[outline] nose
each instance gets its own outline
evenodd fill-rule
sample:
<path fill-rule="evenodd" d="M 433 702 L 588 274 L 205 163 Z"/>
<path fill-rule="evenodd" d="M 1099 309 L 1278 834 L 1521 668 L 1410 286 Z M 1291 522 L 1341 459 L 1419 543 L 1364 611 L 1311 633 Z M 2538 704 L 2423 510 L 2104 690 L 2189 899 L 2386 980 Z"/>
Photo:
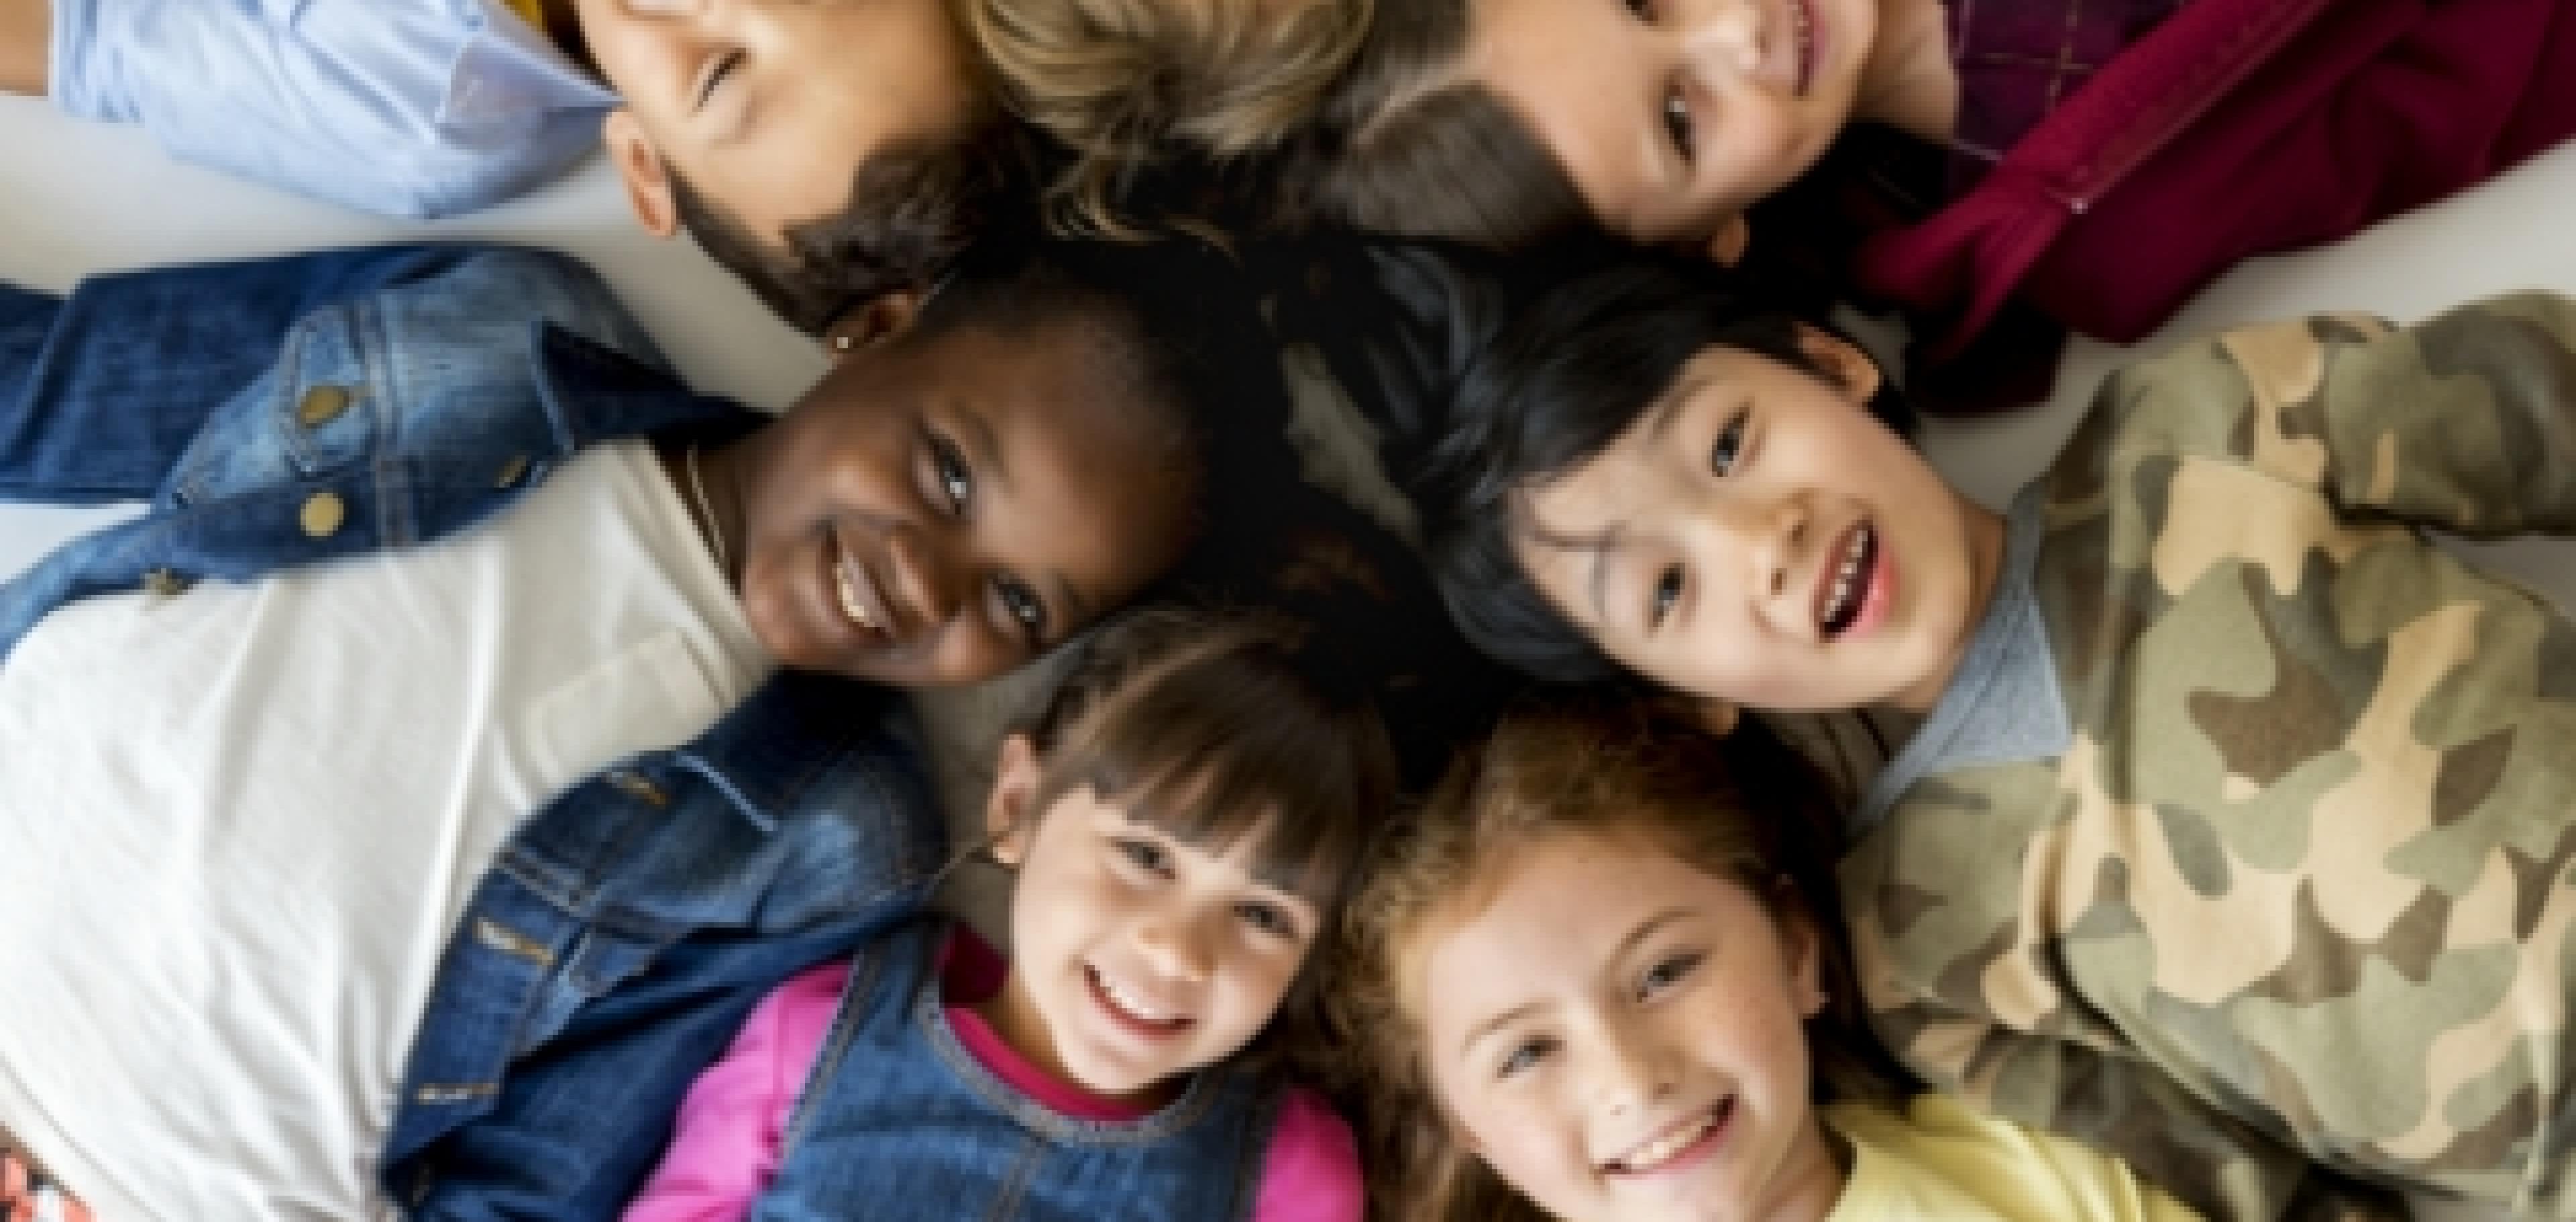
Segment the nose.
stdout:
<path fill-rule="evenodd" d="M 1724 68 L 1748 73 L 1762 64 L 1765 36 L 1763 7 L 1752 0 L 1664 0 L 1664 32 L 1673 39 L 1685 60 L 1707 67 Z"/>
<path fill-rule="evenodd" d="M 1213 960 L 1197 921 L 1185 919 L 1148 919 L 1137 927 L 1135 937 L 1137 949 L 1146 967 L 1168 979 L 1185 984 L 1202 984 L 1211 974 Z"/>
<path fill-rule="evenodd" d="M 1608 1114 L 1625 1114 L 1647 1108 L 1663 1099 L 1675 1087 L 1671 1063 L 1659 1041 L 1629 1023 L 1607 1022 L 1600 1031 L 1598 1048 L 1589 1065 L 1590 1080 L 1597 1104 Z"/>
<path fill-rule="evenodd" d="M 1793 495 L 1738 495 L 1720 497 L 1692 520 L 1703 528 L 1689 544 L 1698 554 L 1693 563 L 1709 573 L 1738 573 L 1746 593 L 1758 604 L 1772 605 L 1793 592 L 1798 563 L 1811 541 L 1813 515 L 1805 497 Z"/>
<path fill-rule="evenodd" d="M 895 528 L 888 541 L 889 599 L 900 607 L 895 613 L 910 631 L 948 624 L 958 612 L 961 583 L 944 550 L 920 528 L 906 524 Z"/>

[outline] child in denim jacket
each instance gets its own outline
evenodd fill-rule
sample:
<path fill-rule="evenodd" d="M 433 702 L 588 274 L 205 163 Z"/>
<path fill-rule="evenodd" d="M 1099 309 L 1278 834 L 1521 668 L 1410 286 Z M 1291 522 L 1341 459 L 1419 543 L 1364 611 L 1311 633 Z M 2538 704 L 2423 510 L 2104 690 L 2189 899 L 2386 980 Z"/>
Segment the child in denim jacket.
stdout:
<path fill-rule="evenodd" d="M 412 246 L 97 278 L 69 298 L 0 296 L 0 479 L 14 496 L 151 497 L 147 514 L 70 543 L 0 590 L 0 898 L 12 995 L 81 998 L 83 1005 L 12 1005 L 0 1023 L 0 1127 L 106 1218 L 420 1215 L 607 1216 L 632 1195 L 689 1080 L 777 982 L 914 912 L 945 855 L 901 689 L 987 678 L 1042 654 L 1139 590 L 1285 460 L 1284 397 L 1258 316 L 1213 257 L 1139 250 L 989 250 L 920 311 L 878 310 L 879 329 L 777 420 L 686 390 L 586 269 L 538 252 Z"/>
<path fill-rule="evenodd" d="M 476 211 L 535 188 L 605 142 L 641 224 L 659 237 L 684 228 L 794 326 L 817 332 L 827 313 L 880 292 L 932 284 L 998 197 L 998 132 L 962 38 L 942 0 L 292 0 L 0 0 L 0 90 L 47 95 L 73 117 L 139 125 L 177 156 L 307 195 L 390 216 L 425 219 Z"/>

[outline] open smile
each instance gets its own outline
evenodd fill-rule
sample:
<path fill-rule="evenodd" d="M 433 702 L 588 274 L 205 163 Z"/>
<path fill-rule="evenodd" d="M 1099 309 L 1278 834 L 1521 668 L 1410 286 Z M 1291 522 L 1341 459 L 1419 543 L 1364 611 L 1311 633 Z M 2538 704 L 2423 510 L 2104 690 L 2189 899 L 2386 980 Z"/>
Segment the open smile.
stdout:
<path fill-rule="evenodd" d="M 860 641 L 872 646 L 884 646 L 896 643 L 893 626 L 897 622 L 883 596 L 882 588 L 853 548 L 844 528 L 836 524 L 829 530 L 825 558 L 835 606 L 846 626 L 854 630 Z"/>
<path fill-rule="evenodd" d="M 1681 1118 L 1639 1146 L 1603 1165 L 1604 1173 L 1612 1176 L 1648 1178 L 1673 1174 L 1690 1169 L 1715 1153 L 1730 1132 L 1735 1102 L 1731 1096 L 1711 1106 Z"/>
<path fill-rule="evenodd" d="M 1806 94 L 1812 81 L 1817 61 L 1816 50 L 1814 0 L 1786 0 L 1786 6 L 1791 18 L 1792 32 L 1796 56 L 1795 63 L 1795 90 L 1800 95 Z"/>
<path fill-rule="evenodd" d="M 1877 531 L 1868 521 L 1855 523 L 1838 538 L 1814 591 L 1814 614 L 1820 637 L 1829 642 L 1874 625 L 1884 618 L 1887 602 L 1887 569 Z"/>
<path fill-rule="evenodd" d="M 1093 998 L 1118 1028 L 1149 1041 L 1162 1041 L 1178 1036 L 1194 1025 L 1194 1018 L 1158 1005 L 1115 983 L 1096 968 L 1086 964 L 1083 970 Z"/>

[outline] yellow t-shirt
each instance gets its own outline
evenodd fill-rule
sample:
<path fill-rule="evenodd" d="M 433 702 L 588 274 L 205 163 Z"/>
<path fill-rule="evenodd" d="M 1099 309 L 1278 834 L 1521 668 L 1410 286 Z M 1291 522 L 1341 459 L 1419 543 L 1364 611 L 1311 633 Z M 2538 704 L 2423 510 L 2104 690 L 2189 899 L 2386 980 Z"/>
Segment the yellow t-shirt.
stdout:
<path fill-rule="evenodd" d="M 2200 1222 L 2198 1215 L 2161 1191 L 2139 1181 L 2122 1161 L 2068 1138 L 2042 1132 L 1982 1112 L 1938 1092 L 1921 1094 L 1899 1109 L 1861 1103 L 1832 1104 L 1820 1109 L 1823 1121 L 1848 1140 L 1854 1155 L 1846 1187 L 1826 1222 Z"/>

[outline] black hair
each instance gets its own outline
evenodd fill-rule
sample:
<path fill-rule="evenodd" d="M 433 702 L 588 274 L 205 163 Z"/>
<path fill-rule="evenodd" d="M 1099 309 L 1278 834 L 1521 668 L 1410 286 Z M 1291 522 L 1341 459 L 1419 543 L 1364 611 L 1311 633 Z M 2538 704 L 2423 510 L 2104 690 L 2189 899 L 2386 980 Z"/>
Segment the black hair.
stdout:
<path fill-rule="evenodd" d="M 1025 229 L 969 247 L 922 306 L 903 342 L 923 342 L 964 326 L 1018 338 L 1048 326 L 1070 324 L 1090 328 L 1100 342 L 1086 346 L 1120 376 L 1133 411 L 1151 411 L 1176 424 L 1167 434 L 1166 461 L 1200 476 L 1202 520 L 1192 533 L 1272 515 L 1271 507 L 1297 483 L 1297 458 L 1286 437 L 1292 404 L 1276 345 L 1252 284 L 1230 254 L 1185 234 L 1151 242 L 1119 243 L 1052 238 Z"/>
<path fill-rule="evenodd" d="M 1625 673 L 1532 585 L 1513 545 L 1529 528 L 1518 497 L 1596 457 L 1662 398 L 1687 362 L 1713 346 L 1738 348 L 1814 374 L 1825 373 L 1800 342 L 1801 327 L 1837 332 L 1754 282 L 1698 257 L 1642 250 L 1588 236 L 1504 261 L 1446 247 L 1413 247 L 1388 257 L 1405 274 L 1420 280 L 1423 259 L 1438 265 L 1447 307 L 1480 317 L 1420 316 L 1423 299 L 1415 295 L 1416 331 L 1427 321 L 1440 338 L 1395 363 L 1398 388 L 1380 398 L 1411 400 L 1394 409 L 1414 433 L 1389 454 L 1392 472 L 1420 514 L 1424 546 L 1444 599 L 1461 632 L 1484 652 L 1539 679 L 1600 682 Z M 1913 414 L 1891 379 L 1883 379 L 1869 410 L 1903 436 L 1913 433 Z M 1380 353 L 1394 340 L 1369 341 Z"/>

